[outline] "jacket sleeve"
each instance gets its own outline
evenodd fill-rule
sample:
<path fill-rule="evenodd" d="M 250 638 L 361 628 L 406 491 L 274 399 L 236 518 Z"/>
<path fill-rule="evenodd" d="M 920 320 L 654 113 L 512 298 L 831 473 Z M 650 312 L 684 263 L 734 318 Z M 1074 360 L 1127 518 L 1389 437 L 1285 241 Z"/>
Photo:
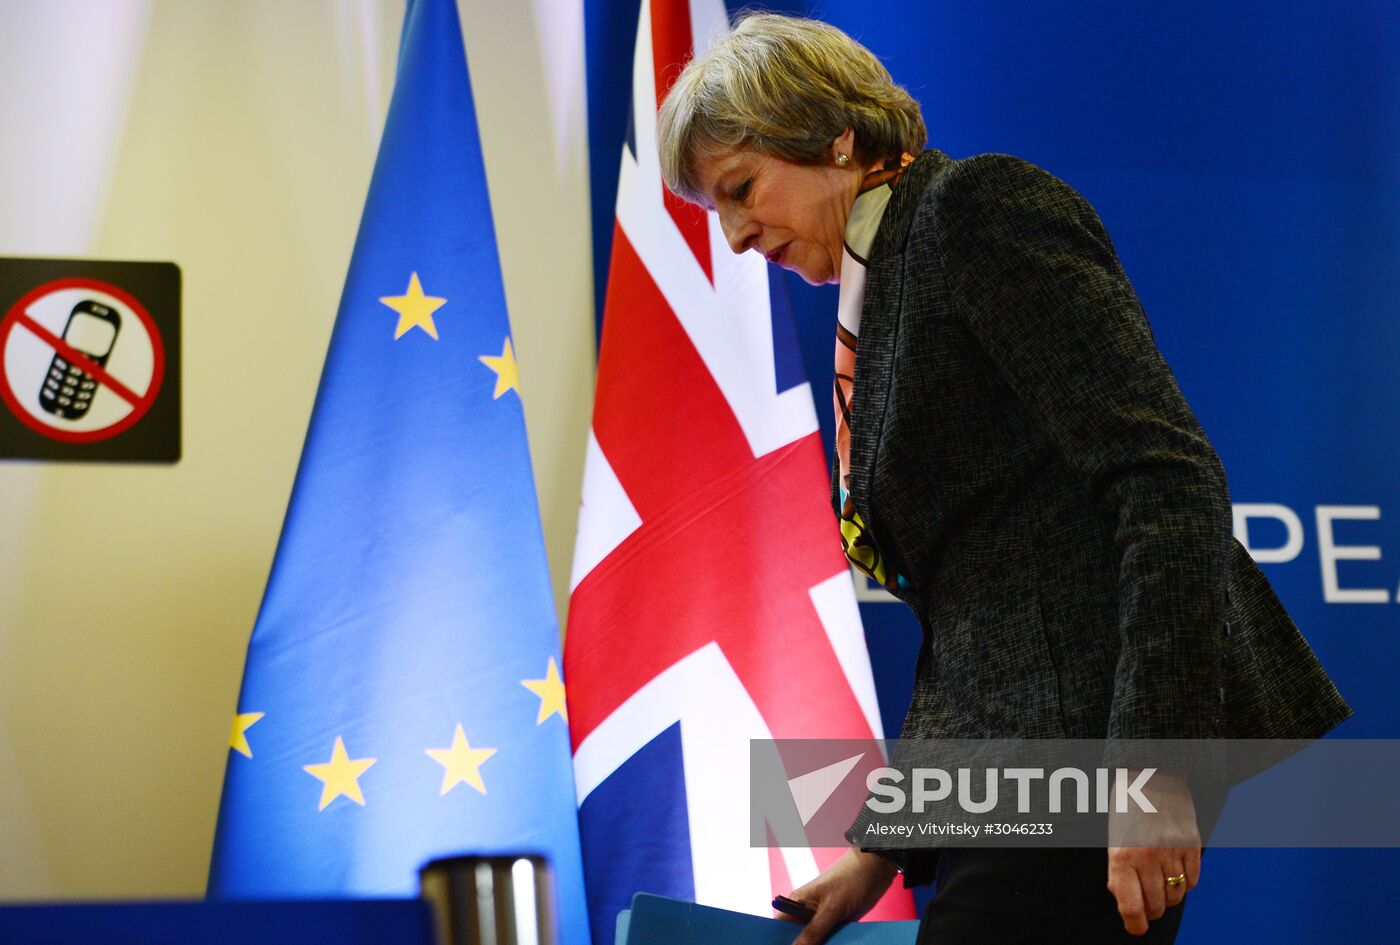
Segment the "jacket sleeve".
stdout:
<path fill-rule="evenodd" d="M 1071 187 L 1032 165 L 1006 155 L 985 155 L 959 162 L 924 196 L 911 238 L 933 241 L 919 250 L 939 253 L 956 317 L 965 324 L 1035 422 L 1084 480 L 1094 500 L 1112 516 L 1120 561 L 1117 599 L 1120 645 L 1107 739 L 1213 739 L 1223 735 L 1222 655 L 1230 540 L 1230 506 L 1223 468 L 1157 348 L 1139 301 L 1094 210 Z M 1111 763 L 1138 763 L 1122 755 Z"/>

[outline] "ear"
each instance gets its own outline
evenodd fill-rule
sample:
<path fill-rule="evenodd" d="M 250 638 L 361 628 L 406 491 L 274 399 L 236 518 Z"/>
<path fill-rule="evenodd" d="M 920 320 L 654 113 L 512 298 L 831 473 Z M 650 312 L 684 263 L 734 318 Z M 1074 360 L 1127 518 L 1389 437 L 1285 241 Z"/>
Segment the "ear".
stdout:
<path fill-rule="evenodd" d="M 838 155 L 844 155 L 853 160 L 855 156 L 855 138 L 853 129 L 847 128 L 837 137 L 833 141 L 830 147 L 830 157 L 834 161 Z"/>

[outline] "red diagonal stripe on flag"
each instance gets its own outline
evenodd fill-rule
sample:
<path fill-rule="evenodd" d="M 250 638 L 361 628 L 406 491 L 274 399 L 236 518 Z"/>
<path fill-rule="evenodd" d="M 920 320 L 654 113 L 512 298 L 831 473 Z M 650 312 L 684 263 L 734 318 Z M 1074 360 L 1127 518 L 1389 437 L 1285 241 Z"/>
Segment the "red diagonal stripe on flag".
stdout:
<path fill-rule="evenodd" d="M 594 431 L 639 515 L 645 522 L 694 488 L 728 475 L 753 461 L 752 452 L 726 399 L 621 227 L 615 227 L 594 413 Z"/>
<path fill-rule="evenodd" d="M 607 686 L 592 686 L 586 699 L 570 700 L 570 731 L 576 747 L 630 695 L 672 664 L 710 641 L 717 641 L 776 738 L 869 738 L 872 734 L 808 594 L 809 588 L 846 570 L 837 547 L 832 515 L 814 481 L 813 469 L 821 463 L 820 437 L 815 433 L 733 470 L 731 475 L 678 497 L 668 510 L 642 525 L 583 580 L 572 594 L 566 679 L 607 680 Z M 629 646 L 606 645 L 618 632 L 613 628 L 628 628 Z M 781 561 L 779 582 L 772 563 Z"/>
<path fill-rule="evenodd" d="M 658 109 L 691 55 L 693 46 L 689 3 L 672 0 L 655 0 L 651 7 L 653 62 Z M 713 285 L 714 278 L 710 244 L 708 215 L 702 210 L 676 197 L 662 184 L 665 206 L 707 277 Z"/>

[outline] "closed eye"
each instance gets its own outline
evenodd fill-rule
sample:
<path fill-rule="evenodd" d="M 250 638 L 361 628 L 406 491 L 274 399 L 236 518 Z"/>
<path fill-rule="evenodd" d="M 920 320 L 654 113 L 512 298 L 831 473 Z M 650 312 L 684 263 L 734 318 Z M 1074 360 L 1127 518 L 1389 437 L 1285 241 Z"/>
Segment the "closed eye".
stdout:
<path fill-rule="evenodd" d="M 731 191 L 731 199 L 737 202 L 743 202 L 749 193 L 752 182 L 752 178 L 747 179 Z"/>

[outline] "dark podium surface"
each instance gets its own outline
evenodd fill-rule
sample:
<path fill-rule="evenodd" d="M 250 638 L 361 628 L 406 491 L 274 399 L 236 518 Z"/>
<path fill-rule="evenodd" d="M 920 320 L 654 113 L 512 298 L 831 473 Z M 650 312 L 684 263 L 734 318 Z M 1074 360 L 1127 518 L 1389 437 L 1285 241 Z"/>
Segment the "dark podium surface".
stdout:
<path fill-rule="evenodd" d="M 96 942 L 106 945 L 246 945 L 305 945 L 309 942 L 335 942 L 339 945 L 433 945 L 431 920 L 426 905 L 418 899 L 382 899 L 376 900 L 306 901 L 184 901 L 14 905 L 0 906 L 0 945 L 73 945 Z"/>

